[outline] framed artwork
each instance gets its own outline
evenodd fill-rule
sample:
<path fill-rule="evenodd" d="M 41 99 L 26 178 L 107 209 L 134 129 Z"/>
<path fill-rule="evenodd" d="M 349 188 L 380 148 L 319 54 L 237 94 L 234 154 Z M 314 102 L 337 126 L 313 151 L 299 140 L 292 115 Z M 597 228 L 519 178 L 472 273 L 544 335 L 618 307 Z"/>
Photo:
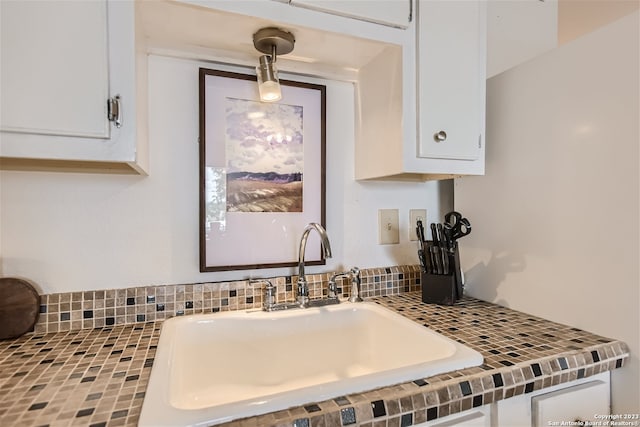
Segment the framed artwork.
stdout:
<path fill-rule="evenodd" d="M 325 150 L 326 87 L 321 85 L 281 80 L 282 99 L 274 103 L 260 103 L 255 75 L 244 74 L 201 68 L 199 84 L 200 120 L 200 272 L 284 267 L 297 265 L 299 240 L 306 225 L 315 221 L 325 226 Z M 319 243 L 308 247 L 306 253 L 307 265 L 325 264 Z"/>

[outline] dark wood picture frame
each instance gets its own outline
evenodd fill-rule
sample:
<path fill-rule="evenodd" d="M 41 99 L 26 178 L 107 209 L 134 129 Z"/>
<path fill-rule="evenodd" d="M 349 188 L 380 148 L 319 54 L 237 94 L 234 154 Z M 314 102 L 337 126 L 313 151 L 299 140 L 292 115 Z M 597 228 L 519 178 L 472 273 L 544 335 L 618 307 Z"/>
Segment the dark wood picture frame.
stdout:
<path fill-rule="evenodd" d="M 199 68 L 199 215 L 200 271 L 204 272 L 289 267 L 297 265 L 298 242 L 305 226 L 310 222 L 318 222 L 326 228 L 326 87 L 322 85 L 280 79 L 283 95 L 282 101 L 271 103 L 260 103 L 255 75 Z M 308 247 L 306 265 L 322 265 L 326 263 L 319 244 L 317 248 Z M 264 139 L 265 131 L 288 128 L 293 136 L 278 132 L 275 140 L 271 134 Z M 257 172 L 245 174 L 237 164 L 267 168 Z M 286 187 L 286 197 L 261 198 L 255 194 L 284 193 Z M 302 171 L 294 172 L 290 169 L 302 164 Z M 288 155 L 286 162 L 276 160 Z"/>

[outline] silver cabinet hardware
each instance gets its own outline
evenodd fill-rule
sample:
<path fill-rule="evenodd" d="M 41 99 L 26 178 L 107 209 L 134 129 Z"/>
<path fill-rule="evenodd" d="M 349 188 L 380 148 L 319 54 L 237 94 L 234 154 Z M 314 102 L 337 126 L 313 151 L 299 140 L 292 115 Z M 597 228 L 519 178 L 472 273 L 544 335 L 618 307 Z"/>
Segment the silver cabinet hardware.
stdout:
<path fill-rule="evenodd" d="M 439 143 L 440 142 L 445 142 L 447 138 L 447 135 L 445 131 L 442 130 L 437 132 L 433 135 L 435 142 Z"/>
<path fill-rule="evenodd" d="M 116 128 L 120 128 L 122 125 L 122 118 L 121 99 L 120 95 L 115 95 L 115 96 L 107 100 L 108 110 L 108 120 L 115 123 Z"/>

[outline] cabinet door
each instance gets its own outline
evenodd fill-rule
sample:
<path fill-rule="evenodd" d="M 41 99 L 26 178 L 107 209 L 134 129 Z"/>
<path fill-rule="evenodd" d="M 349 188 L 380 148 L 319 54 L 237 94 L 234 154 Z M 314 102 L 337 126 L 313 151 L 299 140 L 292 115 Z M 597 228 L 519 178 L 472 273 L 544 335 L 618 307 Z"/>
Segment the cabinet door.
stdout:
<path fill-rule="evenodd" d="M 599 420 L 594 418 L 595 414 L 609 414 L 610 408 L 610 385 L 609 372 L 605 372 L 589 378 L 561 384 L 544 389 L 498 401 L 495 415 L 497 415 L 497 426 L 516 426 L 523 425 L 537 427 L 553 425 L 562 422 L 568 423 L 578 419 L 594 423 Z"/>
<path fill-rule="evenodd" d="M 355 1 L 333 0 L 290 0 L 292 5 L 335 14 L 343 16 L 401 28 L 406 28 L 409 24 L 412 18 L 412 0 L 361 0 Z"/>
<path fill-rule="evenodd" d="M 417 425 L 414 427 L 490 427 L 492 424 L 492 405 L 486 405 L 484 406 L 440 418 Z"/>
<path fill-rule="evenodd" d="M 484 125 L 484 113 L 486 62 L 486 37 L 482 36 L 486 31 L 486 5 L 480 1 L 438 1 L 420 0 L 418 4 L 417 43 L 418 71 L 418 157 L 463 160 L 474 160 L 479 158 L 482 152 Z"/>
<path fill-rule="evenodd" d="M 0 1 L 1 29 L 1 81 L 0 130 L 10 132 L 96 138 L 108 138 L 110 126 L 107 117 L 107 103 L 109 84 L 108 68 L 107 17 L 106 0 L 86 1 Z"/>
<path fill-rule="evenodd" d="M 595 423 L 594 414 L 606 415 L 610 413 L 609 384 L 601 380 L 597 380 L 536 396 L 531 399 L 532 409 L 532 426 L 537 427 L 550 426 L 552 422 L 565 421 L 570 422 L 575 421 L 579 422 L 591 421 Z"/>

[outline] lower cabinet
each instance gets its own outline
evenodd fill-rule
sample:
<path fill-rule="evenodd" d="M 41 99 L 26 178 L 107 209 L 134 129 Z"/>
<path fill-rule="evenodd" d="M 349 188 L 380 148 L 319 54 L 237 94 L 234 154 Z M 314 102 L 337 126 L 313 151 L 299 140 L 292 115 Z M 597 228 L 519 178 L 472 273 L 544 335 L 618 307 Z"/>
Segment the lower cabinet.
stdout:
<path fill-rule="evenodd" d="M 576 422 L 598 421 L 597 415 L 606 415 L 610 413 L 610 374 L 606 372 L 587 378 L 547 388 L 530 393 L 503 400 L 497 402 L 497 426 L 510 426 L 529 425 L 536 427 L 559 425 Z"/>
<path fill-rule="evenodd" d="M 476 408 L 433 420 L 428 422 L 416 425 L 415 427 L 450 427 L 454 426 L 459 427 L 490 427 L 494 425 L 492 422 L 492 414 L 495 409 L 495 405 L 486 405 L 481 407 Z"/>
<path fill-rule="evenodd" d="M 585 425 L 589 422 L 595 423 L 603 418 L 598 416 L 610 414 L 610 373 L 606 372 L 591 377 L 570 382 L 506 399 L 487 405 L 416 425 L 416 427 L 541 427 L 569 425 Z"/>
<path fill-rule="evenodd" d="M 609 414 L 610 403 L 609 398 L 609 384 L 601 380 L 595 380 L 559 390 L 532 397 L 532 425 L 537 427 L 548 426 L 560 420 L 567 421 L 584 422 L 588 420 L 595 421 L 594 415 L 598 414 L 602 415 Z"/>

